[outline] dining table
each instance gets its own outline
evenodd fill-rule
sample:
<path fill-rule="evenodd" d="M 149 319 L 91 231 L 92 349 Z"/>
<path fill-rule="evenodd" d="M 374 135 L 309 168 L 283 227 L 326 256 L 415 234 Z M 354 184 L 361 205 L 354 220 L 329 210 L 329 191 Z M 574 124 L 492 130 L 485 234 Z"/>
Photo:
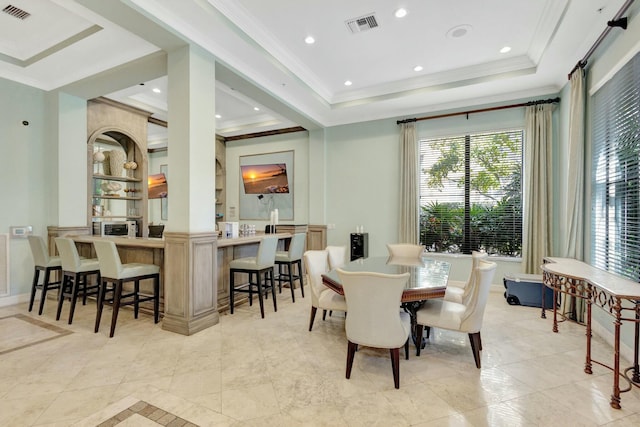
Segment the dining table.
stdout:
<path fill-rule="evenodd" d="M 388 274 L 402 274 L 408 272 L 410 276 L 401 298 L 401 306 L 411 317 L 412 331 L 415 331 L 416 321 L 416 313 L 426 300 L 444 297 L 450 269 L 450 262 L 439 260 L 426 256 L 419 258 L 410 258 L 383 256 L 376 257 L 359 258 L 343 265 L 341 269 L 352 272 L 374 272 Z M 344 296 L 344 291 L 336 268 L 322 275 L 323 284 L 339 294 Z M 414 332 L 413 339 L 415 344 L 417 340 Z"/>

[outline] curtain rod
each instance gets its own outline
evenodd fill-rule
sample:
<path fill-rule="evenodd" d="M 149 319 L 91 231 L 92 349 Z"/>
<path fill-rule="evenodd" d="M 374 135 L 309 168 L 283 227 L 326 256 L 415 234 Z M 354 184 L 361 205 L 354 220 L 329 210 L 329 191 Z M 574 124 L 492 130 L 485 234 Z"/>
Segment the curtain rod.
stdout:
<path fill-rule="evenodd" d="M 579 68 L 584 68 L 587 64 L 588 60 L 609 33 L 614 27 L 619 27 L 626 31 L 627 27 L 627 17 L 621 17 L 628 9 L 635 0 L 627 0 L 622 6 L 612 20 L 607 22 L 607 26 L 584 56 L 573 68 L 568 75 L 568 79 L 570 80 L 573 73 Z"/>
<path fill-rule="evenodd" d="M 422 117 L 418 118 L 414 118 L 402 120 L 398 120 L 396 124 L 400 124 L 433 119 L 443 118 L 461 115 L 467 115 L 475 113 L 487 112 L 506 109 L 530 106 L 542 104 L 553 103 L 560 102 L 560 97 L 543 100 L 531 101 L 523 103 L 507 105 L 502 106 L 485 108 L 481 109 L 450 113 L 433 116 Z"/>

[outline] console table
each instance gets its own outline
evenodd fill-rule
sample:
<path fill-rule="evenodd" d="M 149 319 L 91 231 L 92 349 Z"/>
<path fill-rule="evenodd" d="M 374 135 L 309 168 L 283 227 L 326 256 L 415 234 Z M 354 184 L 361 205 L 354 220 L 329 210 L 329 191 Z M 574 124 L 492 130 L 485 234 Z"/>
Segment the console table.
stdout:
<path fill-rule="evenodd" d="M 546 257 L 542 266 L 544 285 L 554 290 L 553 325 L 553 331 L 558 333 L 557 306 L 557 294 L 561 293 L 585 300 L 586 304 L 586 333 L 587 341 L 586 358 L 584 371 L 588 374 L 592 374 L 592 362 L 612 370 L 614 374 L 613 387 L 610 404 L 614 409 L 620 409 L 620 393 L 631 390 L 632 386 L 640 387 L 639 350 L 638 346 L 640 333 L 640 284 L 594 267 L 583 262 L 568 258 Z M 613 367 L 606 364 L 592 359 L 591 355 L 592 319 L 592 308 L 593 304 L 601 308 L 613 318 L 614 332 L 614 356 Z M 634 359 L 633 366 L 626 369 L 621 374 L 620 363 L 620 329 L 623 321 L 635 322 Z M 620 390 L 620 375 L 630 383 L 624 390 Z M 627 376 L 631 370 L 631 377 Z"/>

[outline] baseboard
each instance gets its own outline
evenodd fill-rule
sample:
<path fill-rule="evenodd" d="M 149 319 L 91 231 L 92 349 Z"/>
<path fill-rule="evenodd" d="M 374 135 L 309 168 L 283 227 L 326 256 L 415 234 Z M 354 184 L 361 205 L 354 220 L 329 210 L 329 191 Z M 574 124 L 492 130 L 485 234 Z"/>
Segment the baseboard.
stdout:
<path fill-rule="evenodd" d="M 4 297 L 0 297 L 0 307 L 4 307 L 21 303 L 26 302 L 30 301 L 29 300 L 30 295 L 28 293 L 24 293 L 24 294 L 13 295 Z"/>

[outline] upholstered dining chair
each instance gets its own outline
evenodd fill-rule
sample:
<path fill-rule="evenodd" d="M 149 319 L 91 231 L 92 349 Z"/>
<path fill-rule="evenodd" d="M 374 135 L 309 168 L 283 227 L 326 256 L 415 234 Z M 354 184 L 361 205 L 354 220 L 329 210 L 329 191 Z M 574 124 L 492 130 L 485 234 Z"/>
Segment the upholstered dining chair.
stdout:
<path fill-rule="evenodd" d="M 62 266 L 60 256 L 49 256 L 44 239 L 40 236 L 30 235 L 28 239 L 34 263 L 34 272 L 28 311 L 31 312 L 32 310 L 37 289 L 41 289 L 41 294 L 38 313 L 40 315 L 42 314 L 47 293 L 50 289 L 60 289 L 61 281 L 51 281 L 51 273 L 55 271 L 62 271 Z M 39 275 L 42 270 L 44 273 L 43 283 L 39 284 Z"/>
<path fill-rule="evenodd" d="M 425 247 L 421 245 L 409 244 L 399 243 L 401 244 L 387 244 L 387 248 L 390 256 L 394 257 L 403 258 L 421 258 L 425 250 Z"/>
<path fill-rule="evenodd" d="M 104 240 L 97 240 L 93 243 L 98 258 L 101 278 L 98 296 L 98 304 L 94 332 L 98 333 L 104 304 L 108 300 L 113 303 L 113 308 L 110 332 L 110 337 L 114 336 L 119 311 L 121 306 L 128 305 L 134 305 L 134 317 L 138 319 L 139 303 L 146 301 L 153 301 L 154 322 L 159 323 L 160 271 L 160 267 L 154 264 L 132 263 L 122 264 L 115 242 Z M 140 280 L 153 279 L 153 287 L 152 294 L 140 290 Z M 130 282 L 134 282 L 134 287 L 125 289 L 124 284 Z M 107 293 L 111 293 L 111 297 L 107 298 Z M 110 282 L 112 287 L 107 287 Z"/>
<path fill-rule="evenodd" d="M 275 264 L 278 270 L 278 274 L 275 279 L 278 283 L 279 291 L 281 291 L 282 283 L 288 282 L 291 290 L 292 302 L 295 302 L 294 284 L 297 279 L 300 284 L 300 289 L 302 297 L 304 298 L 304 286 L 303 279 L 302 258 L 305 247 L 306 237 L 306 233 L 295 233 L 291 239 L 289 246 L 288 251 L 276 251 L 275 260 Z M 294 266 L 296 266 L 297 274 L 294 274 Z M 286 273 L 282 270 L 286 266 Z"/>
<path fill-rule="evenodd" d="M 481 367 L 480 351 L 482 350 L 481 331 L 484 313 L 492 280 L 497 266 L 494 262 L 479 260 L 474 277 L 473 291 L 467 304 L 461 304 L 453 302 L 433 299 L 426 302 L 424 306 L 417 311 L 416 318 L 416 337 L 422 337 L 423 326 L 462 332 L 468 334 L 477 369 Z M 420 345 L 418 345 L 416 355 L 420 355 Z"/>
<path fill-rule="evenodd" d="M 275 289 L 274 274 L 275 259 L 278 240 L 278 236 L 268 236 L 261 239 L 256 256 L 235 259 L 229 262 L 230 276 L 230 287 L 229 291 L 230 301 L 230 313 L 234 314 L 235 297 L 235 293 L 249 293 L 249 304 L 252 305 L 253 293 L 257 294 L 259 301 L 261 316 L 264 319 L 264 304 L 263 299 L 270 288 L 272 293 L 274 310 L 277 312 L 277 306 Z M 248 274 L 248 282 L 236 287 L 235 278 L 235 273 L 244 273 Z"/>
<path fill-rule="evenodd" d="M 311 250 L 305 252 L 303 257 L 310 290 L 311 290 L 311 309 L 309 327 L 310 332 L 312 329 L 316 313 L 318 308 L 323 309 L 323 320 L 326 319 L 327 310 L 333 311 L 333 310 L 347 312 L 347 307 L 345 297 L 326 287 L 322 282 L 322 275 L 328 271 L 328 252 L 325 250 Z"/>
<path fill-rule="evenodd" d="M 64 237 L 56 237 L 55 242 L 61 259 L 63 274 L 61 289 L 59 295 L 56 320 L 60 319 L 61 312 L 64 301 L 67 297 L 71 299 L 68 324 L 72 324 L 77 299 L 79 291 L 82 290 L 83 305 L 86 305 L 87 295 L 97 295 L 100 283 L 100 277 L 99 262 L 97 258 L 91 259 L 84 259 L 79 256 L 75 243 L 72 239 Z M 89 282 L 89 276 L 96 275 L 96 282 L 92 286 Z"/>
<path fill-rule="evenodd" d="M 447 282 L 447 286 L 445 292 L 444 300 L 458 303 L 467 304 L 469 298 L 472 293 L 476 268 L 478 267 L 479 261 L 487 258 L 488 254 L 484 252 L 474 251 L 472 253 L 472 260 L 471 271 L 467 281 L 456 281 L 450 280 Z"/>
<path fill-rule="evenodd" d="M 336 246 L 330 245 L 325 248 L 328 253 L 328 257 L 329 269 L 332 270 L 336 269 L 336 268 L 344 266 L 347 261 L 347 246 Z"/>
<path fill-rule="evenodd" d="M 389 348 L 395 388 L 399 389 L 399 349 L 404 346 L 405 356 L 408 360 L 408 347 L 411 328 L 411 322 L 408 314 L 400 311 L 401 300 L 403 291 L 411 273 L 395 274 L 388 274 L 373 272 L 348 272 L 339 268 L 337 272 L 343 287 L 347 305 L 348 315 L 345 322 L 345 326 L 348 343 L 346 371 L 346 379 L 350 378 L 354 358 L 358 345 L 377 348 Z"/>

